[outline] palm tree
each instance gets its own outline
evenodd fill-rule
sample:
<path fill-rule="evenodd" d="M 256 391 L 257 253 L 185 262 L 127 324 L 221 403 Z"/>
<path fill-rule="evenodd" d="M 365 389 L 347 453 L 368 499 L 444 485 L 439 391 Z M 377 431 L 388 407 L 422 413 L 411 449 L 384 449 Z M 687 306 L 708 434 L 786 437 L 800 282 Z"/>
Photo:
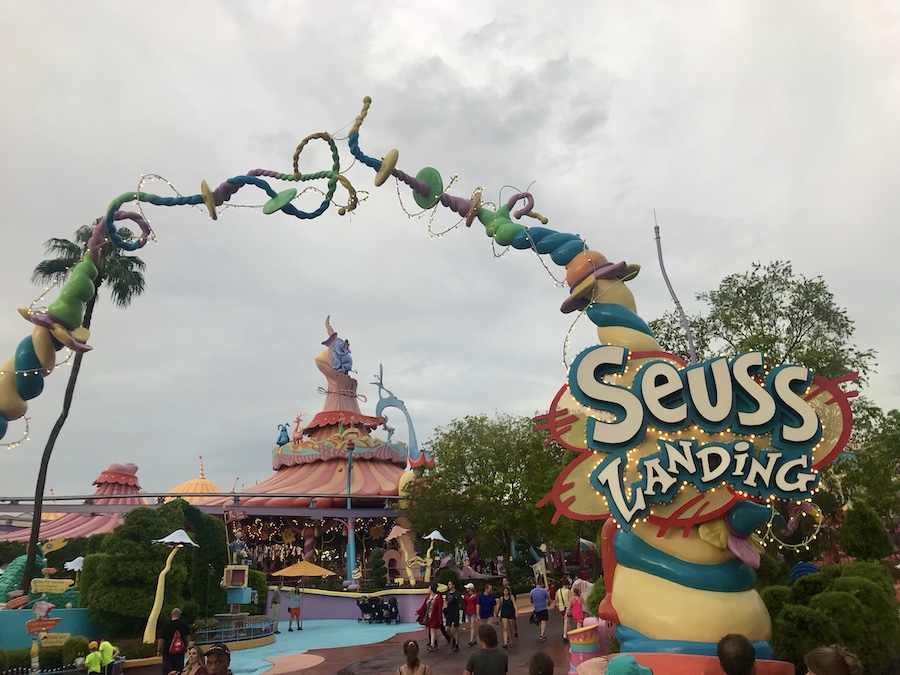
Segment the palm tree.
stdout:
<path fill-rule="evenodd" d="M 95 293 L 86 305 L 82 327 L 89 329 L 97 297 L 97 291 L 105 284 L 115 305 L 123 308 L 128 306 L 133 298 L 144 293 L 145 281 L 143 273 L 146 264 L 139 257 L 129 255 L 106 241 L 102 247 L 97 265 L 98 275 L 94 281 Z M 84 353 L 76 353 L 64 395 L 62 410 L 50 433 L 43 452 L 36 485 L 32 528 L 21 589 L 27 592 L 35 560 L 41 522 L 44 491 L 50 457 L 70 410 Z M 57 256 L 42 261 L 36 266 L 31 279 L 37 284 L 63 280 L 74 265 L 82 259 L 93 230 L 92 226 L 82 226 L 77 230 L 74 241 L 57 238 L 49 239 L 45 244 L 45 252 Z M 127 240 L 133 239 L 133 233 L 125 227 L 118 228 L 118 235 Z"/>

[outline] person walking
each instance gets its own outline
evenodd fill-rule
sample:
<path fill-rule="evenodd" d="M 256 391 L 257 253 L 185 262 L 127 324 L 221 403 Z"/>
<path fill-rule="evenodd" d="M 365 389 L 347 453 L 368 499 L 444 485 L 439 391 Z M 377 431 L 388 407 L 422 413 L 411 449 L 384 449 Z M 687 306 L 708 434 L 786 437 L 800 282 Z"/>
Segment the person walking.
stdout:
<path fill-rule="evenodd" d="M 478 597 L 479 617 L 481 625 L 490 625 L 496 619 L 498 614 L 497 606 L 497 598 L 493 595 L 491 584 L 486 584 L 482 593 Z"/>
<path fill-rule="evenodd" d="M 301 616 L 302 596 L 296 587 L 290 589 L 288 596 L 289 618 L 289 626 L 288 631 L 292 632 L 293 630 L 292 625 L 295 620 L 297 625 L 297 630 L 302 630 L 301 621 Z"/>
<path fill-rule="evenodd" d="M 577 628 L 582 628 L 585 614 L 584 607 L 584 602 L 581 593 L 581 587 L 573 587 L 571 591 L 571 615 Z"/>
<path fill-rule="evenodd" d="M 571 614 L 571 600 L 570 583 L 568 578 L 563 578 L 560 583 L 560 587 L 557 591 L 556 596 L 557 606 L 563 619 L 562 637 L 564 642 L 568 642 L 568 638 L 567 634 L 569 629 Z"/>
<path fill-rule="evenodd" d="M 280 616 L 281 590 L 280 584 L 272 593 L 270 603 L 271 621 L 272 619 L 275 634 L 280 634 L 279 626 Z"/>
<path fill-rule="evenodd" d="M 449 632 L 451 640 L 451 651 L 458 652 L 459 650 L 458 639 L 462 596 L 456 588 L 454 581 L 448 581 L 447 585 L 448 589 L 444 596 L 445 606 L 444 612 L 446 626 Z"/>
<path fill-rule="evenodd" d="M 418 643 L 414 640 L 407 640 L 403 646 L 403 651 L 406 661 L 399 667 L 398 671 L 399 675 L 433 675 L 431 668 L 420 661 Z"/>
<path fill-rule="evenodd" d="M 480 650 L 471 654 L 464 669 L 463 675 L 505 675 L 508 671 L 508 657 L 506 653 L 497 650 L 498 638 L 494 626 L 484 623 L 478 627 L 478 639 Z"/>
<path fill-rule="evenodd" d="M 478 623 L 478 594 L 476 593 L 474 584 L 470 582 L 465 585 L 465 591 L 464 598 L 466 619 L 469 626 L 469 640 L 468 644 L 470 647 L 476 644 L 475 636 Z"/>
<path fill-rule="evenodd" d="M 510 593 L 514 603 L 515 603 L 516 599 L 516 595 L 511 585 L 511 583 L 508 577 L 503 577 L 501 584 L 502 584 L 501 593 L 503 588 L 510 588 Z M 514 637 L 518 639 L 518 631 L 517 616 L 513 618 Z"/>
<path fill-rule="evenodd" d="M 160 631 L 157 642 L 157 655 L 162 657 L 162 675 L 168 675 L 173 671 L 179 672 L 183 669 L 185 655 L 190 638 L 190 629 L 186 621 L 181 618 L 181 609 L 173 608 L 171 612 L 171 620 L 164 625 Z"/>
<path fill-rule="evenodd" d="M 502 587 L 502 594 L 499 601 L 498 611 L 502 626 L 503 638 L 503 649 L 514 646 L 513 640 L 514 634 L 514 625 L 516 614 L 516 606 L 509 586 Z"/>
<path fill-rule="evenodd" d="M 437 636 L 442 624 L 442 616 L 443 600 L 441 594 L 437 591 L 437 582 L 432 582 L 429 590 L 429 594 L 418 611 L 418 622 L 427 629 L 428 637 L 428 643 L 427 647 L 428 651 L 433 652 L 437 651 L 438 647 L 438 640 Z"/>
<path fill-rule="evenodd" d="M 549 592 L 544 587 L 544 582 L 542 578 L 537 579 L 537 585 L 530 593 L 530 597 L 539 626 L 540 634 L 540 642 L 546 642 L 546 631 L 549 617 L 548 604 L 550 600 Z"/>

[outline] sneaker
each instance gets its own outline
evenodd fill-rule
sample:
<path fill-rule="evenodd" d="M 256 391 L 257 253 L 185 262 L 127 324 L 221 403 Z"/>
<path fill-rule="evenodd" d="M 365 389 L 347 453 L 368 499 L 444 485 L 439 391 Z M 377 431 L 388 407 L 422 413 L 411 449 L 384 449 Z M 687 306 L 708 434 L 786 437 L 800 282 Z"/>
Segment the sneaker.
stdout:
<path fill-rule="evenodd" d="M 506 644 L 504 644 L 503 647 L 503 649 L 507 649 L 508 648 Z"/>
<path fill-rule="evenodd" d="M 289 627 L 288 632 L 293 632 L 293 630 L 294 629 L 290 628 Z"/>
<path fill-rule="evenodd" d="M 434 646 L 429 644 L 427 647 L 426 647 L 429 652 L 435 652 L 437 651 L 437 647 Z"/>
<path fill-rule="evenodd" d="M 546 637 L 544 636 L 540 636 L 539 640 L 540 642 L 544 642 L 546 641 Z"/>
<path fill-rule="evenodd" d="M 458 644 L 454 644 L 451 648 L 451 651 L 456 652 L 460 651 L 459 650 L 459 646 Z"/>

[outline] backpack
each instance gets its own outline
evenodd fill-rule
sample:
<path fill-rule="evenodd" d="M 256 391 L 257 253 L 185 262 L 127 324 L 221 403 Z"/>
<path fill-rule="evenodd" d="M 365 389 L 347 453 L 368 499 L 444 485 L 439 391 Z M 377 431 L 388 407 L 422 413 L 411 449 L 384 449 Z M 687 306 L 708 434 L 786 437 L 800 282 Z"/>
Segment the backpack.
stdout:
<path fill-rule="evenodd" d="M 170 654 L 174 655 L 183 653 L 185 650 L 185 645 L 182 637 L 180 631 L 176 630 L 173 636 L 169 651 Z"/>

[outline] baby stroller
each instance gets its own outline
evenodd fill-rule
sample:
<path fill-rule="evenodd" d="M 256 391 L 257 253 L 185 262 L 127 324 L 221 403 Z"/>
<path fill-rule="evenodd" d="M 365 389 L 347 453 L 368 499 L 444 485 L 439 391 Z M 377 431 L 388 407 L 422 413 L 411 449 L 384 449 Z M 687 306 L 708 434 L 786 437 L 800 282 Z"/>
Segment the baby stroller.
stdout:
<path fill-rule="evenodd" d="M 384 623 L 389 625 L 392 622 L 399 624 L 400 623 L 398 603 L 397 598 L 392 597 L 383 603 L 383 617 Z"/>
<path fill-rule="evenodd" d="M 373 600 L 365 596 L 362 597 L 357 599 L 357 605 L 360 611 L 361 615 L 358 619 L 358 622 L 367 621 L 372 624 L 374 611 Z"/>
<path fill-rule="evenodd" d="M 383 622 L 383 613 L 384 603 L 380 597 L 376 596 L 370 599 L 372 611 L 369 623 L 379 623 Z"/>

